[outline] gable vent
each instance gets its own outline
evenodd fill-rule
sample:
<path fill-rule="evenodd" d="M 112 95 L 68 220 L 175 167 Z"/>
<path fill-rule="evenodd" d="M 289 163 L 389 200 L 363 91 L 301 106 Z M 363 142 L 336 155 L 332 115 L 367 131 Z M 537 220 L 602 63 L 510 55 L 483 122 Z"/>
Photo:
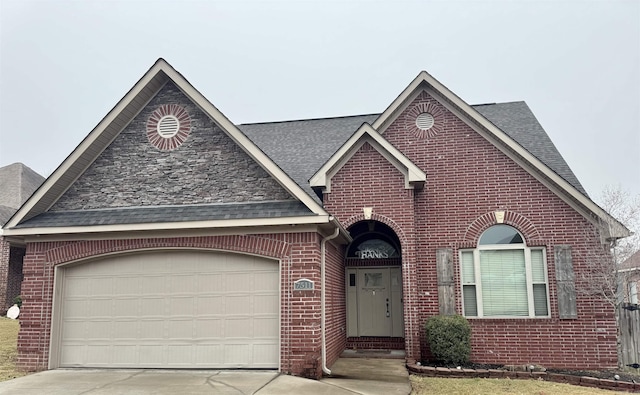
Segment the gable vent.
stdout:
<path fill-rule="evenodd" d="M 155 109 L 148 118 L 146 126 L 146 134 L 150 143 L 161 151 L 171 151 L 181 146 L 187 139 L 191 131 L 191 120 L 189 114 L 182 106 L 175 104 L 164 104 Z"/>
<path fill-rule="evenodd" d="M 171 115 L 166 115 L 160 119 L 157 125 L 157 131 L 160 136 L 164 138 L 170 138 L 176 135 L 180 128 L 180 124 L 178 120 L 175 116 Z"/>
<path fill-rule="evenodd" d="M 434 126 L 434 118 L 431 114 L 427 112 L 422 112 L 424 113 L 419 114 L 416 119 L 416 126 L 421 130 L 427 130 Z"/>

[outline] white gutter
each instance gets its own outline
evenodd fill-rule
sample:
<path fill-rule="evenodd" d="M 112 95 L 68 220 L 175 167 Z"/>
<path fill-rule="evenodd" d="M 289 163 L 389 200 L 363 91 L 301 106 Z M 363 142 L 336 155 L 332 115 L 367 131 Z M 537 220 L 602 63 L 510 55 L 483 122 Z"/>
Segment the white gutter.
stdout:
<path fill-rule="evenodd" d="M 325 248 L 326 242 L 336 238 L 340 232 L 340 227 L 337 226 L 333 234 L 326 237 L 321 241 L 321 336 L 322 358 L 322 371 L 329 376 L 331 372 L 326 365 L 326 316 L 325 307 L 326 303 L 325 298 L 325 276 L 326 246 Z"/>

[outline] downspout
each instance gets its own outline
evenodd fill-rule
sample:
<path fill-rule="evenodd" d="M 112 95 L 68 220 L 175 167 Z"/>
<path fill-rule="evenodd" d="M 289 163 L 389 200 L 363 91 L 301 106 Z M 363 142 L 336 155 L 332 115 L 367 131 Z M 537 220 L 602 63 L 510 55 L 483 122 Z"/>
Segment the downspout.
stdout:
<path fill-rule="evenodd" d="M 340 227 L 337 226 L 334 233 L 324 238 L 321 242 L 321 328 L 322 368 L 323 373 L 331 376 L 331 372 L 326 365 L 327 361 L 326 356 L 327 356 L 326 347 L 326 315 L 325 308 L 326 304 L 325 295 L 325 289 L 326 287 L 325 282 L 326 272 L 325 268 L 326 262 L 326 242 L 336 238 L 340 232 Z"/>

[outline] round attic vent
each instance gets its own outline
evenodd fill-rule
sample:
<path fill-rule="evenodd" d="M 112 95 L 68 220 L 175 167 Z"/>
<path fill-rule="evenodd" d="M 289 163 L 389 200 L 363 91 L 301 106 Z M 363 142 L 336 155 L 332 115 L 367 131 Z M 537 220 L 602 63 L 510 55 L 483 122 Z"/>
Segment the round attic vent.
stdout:
<path fill-rule="evenodd" d="M 441 105 L 431 99 L 425 92 L 418 98 L 418 102 L 406 109 L 404 114 L 401 118 L 406 131 L 414 134 L 418 139 L 433 138 L 444 131 L 445 114 Z"/>
<path fill-rule="evenodd" d="M 421 130 L 425 131 L 429 129 L 433 126 L 435 122 L 434 118 L 431 114 L 427 112 L 422 112 L 424 113 L 419 114 L 416 119 L 416 126 Z"/>
<path fill-rule="evenodd" d="M 178 133 L 180 125 L 179 120 L 175 116 L 171 115 L 166 115 L 160 119 L 157 125 L 157 131 L 160 136 L 164 138 L 169 138 L 174 136 Z"/>
<path fill-rule="evenodd" d="M 176 149 L 185 142 L 191 131 L 191 120 L 189 115 L 183 107 L 175 104 L 166 104 L 160 106 L 152 113 L 148 119 L 146 127 L 146 133 L 150 143 L 162 151 L 168 151 Z"/>

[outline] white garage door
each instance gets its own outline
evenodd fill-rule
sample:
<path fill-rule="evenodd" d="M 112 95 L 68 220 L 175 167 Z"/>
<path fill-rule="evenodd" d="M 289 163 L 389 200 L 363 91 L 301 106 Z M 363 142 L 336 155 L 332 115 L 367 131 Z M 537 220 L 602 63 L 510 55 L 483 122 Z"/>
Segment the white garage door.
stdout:
<path fill-rule="evenodd" d="M 59 367 L 221 368 L 277 368 L 279 351 L 279 269 L 276 261 L 244 255 L 213 252 L 185 251 L 158 251 L 107 258 L 66 268 L 62 272 L 62 297 L 56 304 L 60 310 Z"/>

